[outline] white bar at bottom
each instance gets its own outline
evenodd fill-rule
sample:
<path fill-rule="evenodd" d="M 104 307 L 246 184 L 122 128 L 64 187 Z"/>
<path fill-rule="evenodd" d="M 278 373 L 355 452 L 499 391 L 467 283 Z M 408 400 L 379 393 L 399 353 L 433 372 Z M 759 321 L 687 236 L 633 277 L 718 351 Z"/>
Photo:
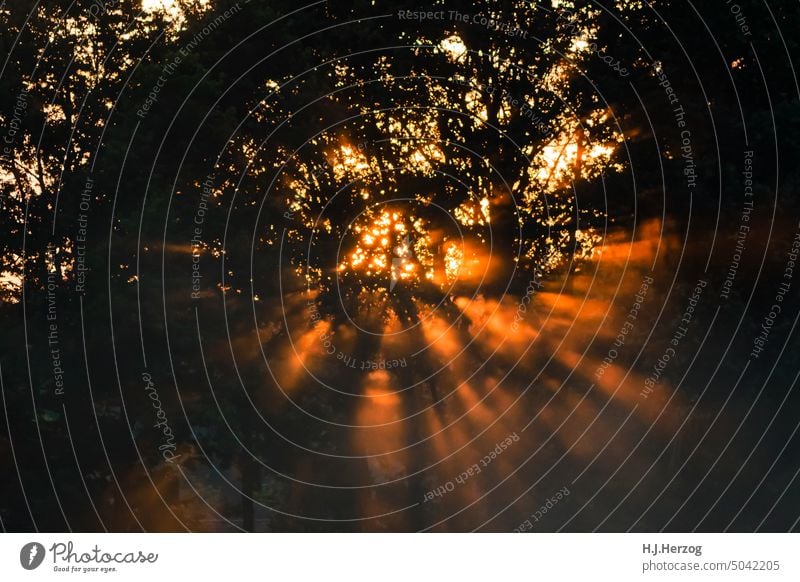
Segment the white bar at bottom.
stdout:
<path fill-rule="evenodd" d="M 0 536 L 0 580 L 106 580 L 110 581 L 179 580 L 226 582 L 260 580 L 418 582 L 432 580 L 474 581 L 561 580 L 665 581 L 684 580 L 799 581 L 798 557 L 800 541 L 796 534 L 334 534 L 4 534 Z"/>

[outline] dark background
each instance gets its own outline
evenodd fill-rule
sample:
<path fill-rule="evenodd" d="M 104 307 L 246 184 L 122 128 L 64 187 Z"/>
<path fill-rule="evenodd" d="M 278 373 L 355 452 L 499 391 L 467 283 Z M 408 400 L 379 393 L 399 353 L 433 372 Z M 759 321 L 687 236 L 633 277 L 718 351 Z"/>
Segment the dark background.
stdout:
<path fill-rule="evenodd" d="M 186 5 L 180 27 L 165 14 L 141 12 L 138 2 L 11 2 L 0 6 L 0 109 L 3 137 L 0 243 L 6 280 L 1 305 L 0 524 L 5 531 L 470 531 L 511 531 L 530 519 L 534 531 L 785 531 L 798 529 L 798 281 L 784 278 L 792 243 L 800 229 L 797 161 L 800 157 L 800 94 L 795 67 L 800 4 L 739 0 L 749 36 L 724 2 L 596 2 L 565 15 L 548 4 L 507 1 L 411 5 L 397 2 L 321 2 L 303 10 L 292 2 L 212 0 L 205 10 Z M 515 110 L 503 136 L 485 125 L 466 130 L 451 121 L 463 115 L 464 77 L 494 91 L 486 99 L 488 124 L 500 123 L 501 93 L 530 95 L 548 127 L 604 107 L 624 140 L 603 176 L 576 166 L 574 179 L 549 200 L 567 210 L 551 229 L 564 237 L 559 261 L 543 269 L 543 217 L 499 203 L 490 228 L 499 271 L 479 291 L 486 300 L 516 305 L 533 277 L 543 290 L 531 303 L 538 332 L 494 354 L 493 336 L 471 345 L 467 339 L 475 322 L 447 292 L 422 286 L 398 293 L 390 309 L 408 324 L 421 317 L 417 305 L 444 300 L 441 319 L 456 324 L 458 342 L 472 346 L 450 363 L 433 353 L 385 375 L 370 375 L 315 357 L 289 387 L 289 334 L 308 333 L 303 293 L 308 228 L 284 217 L 290 189 L 286 177 L 324 164 L 323 147 L 305 147 L 283 172 L 288 155 L 330 124 L 372 109 L 397 107 L 413 120 L 417 108 L 437 106 L 434 82 L 458 108 L 440 117 L 442 139 L 467 144 L 511 182 L 524 181 L 528 162 L 509 142 L 544 143 Z M 360 280 L 344 279 L 341 303 L 323 275 L 315 305 L 332 324 L 347 326 L 346 305 L 379 328 L 389 307 L 363 299 Z M 545 73 L 569 51 L 571 26 L 591 26 L 599 54 L 612 57 L 629 73 L 622 77 L 597 55 L 587 55 L 554 93 Z M 401 20 L 398 9 L 482 12 L 530 32 L 527 39 L 509 37 L 469 23 Z M 444 178 L 383 169 L 376 184 L 410 195 L 428 189 L 447 210 L 461 203 Z M 641 398 L 642 384 L 665 351 L 699 279 L 708 282 L 690 325 L 651 396 Z M 687 189 L 680 129 L 653 68 L 657 60 L 686 112 L 697 185 Z M 654 279 L 635 327 L 602 382 L 595 376 L 647 275 Z M 745 151 L 753 151 L 753 214 L 729 296 L 722 296 L 743 219 Z M 193 223 L 208 175 L 214 176 L 202 233 L 202 298 L 191 299 Z M 338 129 L 389 165 L 396 155 L 367 115 Z M 353 217 L 351 203 L 330 209 L 335 231 L 315 244 L 310 261 L 326 273 L 336 266 L 337 229 Z M 479 461 L 512 433 L 520 437 L 479 474 L 433 501 L 422 500 Z M 145 374 L 151 379 L 174 437 L 174 461 L 166 461 Z M 389 47 L 438 42 L 457 33 L 472 53 L 460 62 L 428 49 Z M 460 167 L 450 146 L 443 166 L 478 188 L 490 173 L 476 161 Z M 750 355 L 782 282 L 791 283 L 760 356 Z M 360 361 L 386 356 L 375 336 L 356 332 L 347 345 Z M 79 214 L 86 214 L 85 290 L 75 290 Z M 338 87 L 331 59 L 363 51 L 348 58 L 347 82 L 363 84 L 303 107 Z M 603 235 L 592 258 L 576 253 L 578 232 L 592 226 Z M 168 63 L 181 59 L 146 116 L 137 115 Z M 364 403 L 376 378 L 408 390 Z M 336 182 L 323 170 L 317 206 L 335 191 Z M 527 76 L 497 67 L 493 53 L 527 68 Z M 53 371 L 53 348 L 60 349 L 63 392 Z M 94 181 L 87 210 L 80 207 L 87 177 Z M 422 347 L 429 338 L 416 334 L 408 348 Z M 510 261 L 520 249 L 530 252 L 528 261 Z M 397 421 L 382 429 L 347 428 Z M 47 341 L 55 321 L 59 343 Z M 202 32 L 228 9 L 232 15 Z M 319 378 L 342 392 L 320 388 Z M 565 486 L 570 495 L 551 500 Z"/>

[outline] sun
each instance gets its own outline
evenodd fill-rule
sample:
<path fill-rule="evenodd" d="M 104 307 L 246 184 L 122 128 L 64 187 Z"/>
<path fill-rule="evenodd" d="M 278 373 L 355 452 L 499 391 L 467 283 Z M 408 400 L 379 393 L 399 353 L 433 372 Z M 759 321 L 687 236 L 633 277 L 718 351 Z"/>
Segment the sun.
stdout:
<path fill-rule="evenodd" d="M 418 283 L 425 279 L 433 279 L 434 269 L 432 243 L 427 220 L 397 208 L 384 208 L 377 212 L 368 211 L 351 228 L 352 247 L 338 264 L 338 271 L 356 274 L 359 278 L 394 285 L 401 281 Z"/>

